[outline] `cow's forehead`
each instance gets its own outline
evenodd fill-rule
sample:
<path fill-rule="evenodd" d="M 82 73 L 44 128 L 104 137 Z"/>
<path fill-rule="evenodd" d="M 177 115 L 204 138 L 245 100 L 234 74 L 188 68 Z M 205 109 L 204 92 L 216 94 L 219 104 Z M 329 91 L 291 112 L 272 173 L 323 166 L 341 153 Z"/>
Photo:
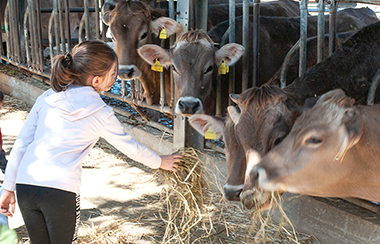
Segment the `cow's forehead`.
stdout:
<path fill-rule="evenodd" d="M 198 42 L 189 43 L 185 41 L 177 43 L 177 44 L 171 51 L 172 64 L 181 66 L 176 68 L 185 68 L 192 69 L 200 66 L 195 64 L 199 63 L 201 66 L 206 66 L 214 64 L 214 53 L 211 44 L 204 40 L 201 40 Z"/>
<path fill-rule="evenodd" d="M 326 104 L 320 105 L 315 107 L 310 110 L 303 113 L 295 122 L 294 129 L 300 131 L 298 130 L 306 129 L 310 130 L 314 128 L 319 128 L 319 129 L 323 128 L 333 130 L 340 126 L 342 121 L 344 114 L 343 108 L 335 104 Z"/>
<path fill-rule="evenodd" d="M 171 50 L 173 54 L 179 52 L 181 52 L 181 50 L 185 50 L 190 47 L 188 46 L 193 46 L 199 48 L 200 50 L 204 50 L 213 51 L 213 45 L 209 42 L 208 41 L 203 39 L 198 39 L 200 40 L 194 41 L 190 43 L 185 40 L 180 41 L 174 44 L 174 45 L 171 49 Z"/>

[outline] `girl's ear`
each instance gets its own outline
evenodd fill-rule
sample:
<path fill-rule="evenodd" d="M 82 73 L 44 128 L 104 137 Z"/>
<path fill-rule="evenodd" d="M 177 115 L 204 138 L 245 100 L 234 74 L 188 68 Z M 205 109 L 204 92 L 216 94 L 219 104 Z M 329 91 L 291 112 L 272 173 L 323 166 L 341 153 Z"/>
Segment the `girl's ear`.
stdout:
<path fill-rule="evenodd" d="M 98 87 L 99 87 L 101 81 L 99 76 L 94 76 L 91 78 L 90 85 L 97 91 L 98 91 Z"/>

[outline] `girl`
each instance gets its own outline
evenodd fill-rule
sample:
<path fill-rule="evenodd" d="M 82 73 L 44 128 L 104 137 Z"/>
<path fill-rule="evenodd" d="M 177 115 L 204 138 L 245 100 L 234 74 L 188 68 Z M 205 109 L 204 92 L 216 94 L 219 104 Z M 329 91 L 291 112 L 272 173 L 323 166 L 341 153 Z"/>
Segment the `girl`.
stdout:
<path fill-rule="evenodd" d="M 136 141 L 128 134 L 124 132 L 112 109 L 103 102 L 98 92 L 109 90 L 114 83 L 118 73 L 118 65 L 116 53 L 105 43 L 98 41 L 85 41 L 73 48 L 73 54 L 59 55 L 55 57 L 51 73 L 51 88 L 37 99 L 13 147 L 8 163 L 3 185 L 4 191 L 0 198 L 0 212 L 5 215 L 12 216 L 15 209 L 15 190 L 17 194 L 18 203 L 32 244 L 63 244 L 76 243 L 76 235 L 79 218 L 79 195 L 81 180 L 81 168 L 83 160 L 101 136 L 119 150 L 133 159 L 153 168 L 159 168 L 175 172 L 181 157 L 180 155 L 172 155 L 160 156 L 145 146 Z"/>

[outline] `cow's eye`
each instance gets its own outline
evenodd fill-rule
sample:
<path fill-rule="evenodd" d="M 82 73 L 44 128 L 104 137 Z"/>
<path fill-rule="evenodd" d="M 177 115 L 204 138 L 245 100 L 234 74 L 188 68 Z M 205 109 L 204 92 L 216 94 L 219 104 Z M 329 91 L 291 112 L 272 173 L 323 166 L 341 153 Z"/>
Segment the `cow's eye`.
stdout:
<path fill-rule="evenodd" d="M 278 137 L 274 142 L 274 146 L 278 145 L 278 144 L 284 140 L 285 136 L 285 135 Z"/>
<path fill-rule="evenodd" d="M 171 66 L 174 73 L 175 71 L 177 74 L 177 70 L 174 65 Z"/>
<path fill-rule="evenodd" d="M 310 138 L 306 140 L 306 144 L 313 145 L 317 145 L 323 142 L 323 140 L 319 138 L 315 137 L 310 137 Z"/>
<path fill-rule="evenodd" d="M 213 66 L 211 64 L 211 67 L 210 65 L 204 73 L 205 74 L 211 72 L 213 70 Z"/>
<path fill-rule="evenodd" d="M 147 36 L 147 32 L 145 32 L 141 35 L 140 40 L 141 40 L 145 39 Z"/>

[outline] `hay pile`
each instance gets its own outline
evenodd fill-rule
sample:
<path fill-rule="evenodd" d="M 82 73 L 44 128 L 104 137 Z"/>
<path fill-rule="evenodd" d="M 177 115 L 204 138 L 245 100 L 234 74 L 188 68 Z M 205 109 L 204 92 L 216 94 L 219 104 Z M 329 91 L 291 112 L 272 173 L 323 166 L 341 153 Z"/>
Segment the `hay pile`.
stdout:
<path fill-rule="evenodd" d="M 282 208 L 281 196 L 277 193 L 272 193 L 270 205 L 271 211 L 265 211 L 261 209 L 243 210 L 238 206 L 231 207 L 231 203 L 224 200 L 222 191 L 218 186 L 216 172 L 219 173 L 216 166 L 202 153 L 192 148 L 186 148 L 175 153 L 183 155 L 183 157 L 176 173 L 164 171 L 159 171 L 159 177 L 164 179 L 166 187 L 162 197 L 163 206 L 159 213 L 166 226 L 166 231 L 160 243 L 280 243 L 318 243 L 313 237 L 297 233 Z M 272 212 L 277 210 L 283 215 L 283 223 L 276 225 L 272 219 Z M 285 226 L 291 227 L 290 231 Z"/>

